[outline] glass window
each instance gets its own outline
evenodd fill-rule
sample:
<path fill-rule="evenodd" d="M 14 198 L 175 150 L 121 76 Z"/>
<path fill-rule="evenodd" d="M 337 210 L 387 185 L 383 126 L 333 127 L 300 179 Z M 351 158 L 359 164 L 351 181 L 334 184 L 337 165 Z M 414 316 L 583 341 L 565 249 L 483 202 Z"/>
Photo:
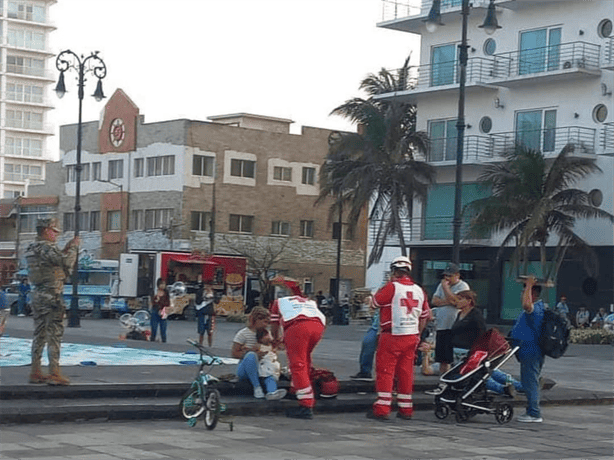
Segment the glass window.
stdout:
<path fill-rule="evenodd" d="M 231 176 L 239 177 L 254 178 L 255 176 L 255 162 L 253 161 L 237 159 L 231 159 Z"/>
<path fill-rule="evenodd" d="M 434 120 L 429 122 L 429 133 L 431 142 L 429 160 L 433 162 L 442 161 L 450 161 L 456 159 L 457 137 L 456 119 L 450 120 Z"/>
<path fill-rule="evenodd" d="M 20 233 L 34 233 L 36 230 L 36 223 L 39 218 L 43 218 L 56 217 L 56 210 L 53 206 L 40 205 L 35 206 L 22 206 L 20 214 Z"/>
<path fill-rule="evenodd" d="M 488 38 L 484 43 L 483 47 L 483 51 L 485 55 L 494 55 L 496 51 L 496 41 L 492 38 Z"/>
<path fill-rule="evenodd" d="M 455 82 L 456 62 L 457 47 L 453 44 L 450 45 L 446 45 L 434 47 L 433 46 L 431 60 L 431 86 L 436 86 L 452 84 Z"/>
<path fill-rule="evenodd" d="M 107 231 L 121 231 L 121 210 L 116 210 L 114 211 L 107 211 Z"/>
<path fill-rule="evenodd" d="M 204 176 L 213 177 L 213 164 L 214 158 L 209 156 L 197 155 L 193 155 L 193 164 L 192 175 L 199 176 Z"/>
<path fill-rule="evenodd" d="M 253 233 L 253 224 L 254 216 L 239 215 L 231 214 L 229 218 L 229 230 L 234 232 L 249 233 Z"/>
<path fill-rule="evenodd" d="M 169 228 L 172 216 L 173 209 L 149 209 L 145 211 L 145 229 L 162 228 Z"/>
<path fill-rule="evenodd" d="M 316 169 L 312 167 L 303 167 L 302 170 L 302 184 L 309 185 L 314 185 L 315 183 L 315 179 Z"/>
<path fill-rule="evenodd" d="M 131 230 L 144 230 L 145 228 L 145 215 L 143 210 L 133 210 L 132 213 L 132 217 L 130 222 L 130 226 Z"/>
<path fill-rule="evenodd" d="M 274 180 L 283 181 L 291 181 L 292 179 L 292 169 L 288 167 L 283 167 L 275 166 L 274 169 Z"/>
<path fill-rule="evenodd" d="M 594 121 L 601 123 L 605 122 L 607 118 L 608 114 L 608 110 L 606 105 L 604 104 L 598 104 L 593 110 L 593 117 Z"/>
<path fill-rule="evenodd" d="M 611 36 L 613 28 L 613 24 L 611 20 L 609 19 L 604 19 L 599 23 L 598 28 L 598 35 L 602 38 L 607 38 Z"/>
<path fill-rule="evenodd" d="M 147 176 L 174 175 L 174 155 L 167 155 L 169 156 L 151 157 L 147 157 Z"/>
<path fill-rule="evenodd" d="M 101 162 L 94 162 L 90 165 L 92 165 L 92 171 L 91 180 L 93 181 L 100 180 L 101 178 Z"/>
<path fill-rule="evenodd" d="M 480 125 L 479 125 L 481 133 L 489 134 L 492 128 L 492 120 L 490 117 L 484 116 L 480 121 Z"/>
<path fill-rule="evenodd" d="M 75 230 L 75 214 L 71 212 L 72 213 L 64 213 L 63 218 L 63 229 L 62 227 L 63 232 L 70 232 Z"/>
<path fill-rule="evenodd" d="M 538 150 L 545 152 L 551 152 L 555 150 L 556 136 L 556 110 L 533 110 L 535 111 L 518 112 L 516 115 L 516 143 L 524 146 L 529 149 Z"/>
<path fill-rule="evenodd" d="M 100 231 L 100 211 L 91 211 L 89 217 L 89 227 L 90 231 Z"/>
<path fill-rule="evenodd" d="M 144 175 L 144 159 L 142 158 L 136 158 L 134 161 L 134 177 L 143 177 Z"/>
<path fill-rule="evenodd" d="M 210 227 L 211 213 L 209 212 L 203 212 L 191 211 L 191 231 L 210 231 Z"/>
<path fill-rule="evenodd" d="M 519 72 L 520 75 L 542 72 L 546 70 L 550 71 L 559 69 L 560 63 L 561 28 L 545 29 L 547 28 L 521 33 L 520 39 Z"/>
<path fill-rule="evenodd" d="M 123 178 L 123 160 L 110 160 L 109 162 L 108 179 L 109 180 Z"/>
<path fill-rule="evenodd" d="M 301 220 L 300 223 L 300 236 L 303 237 L 307 237 L 312 238 L 314 235 L 314 221 L 312 220 Z"/>
<path fill-rule="evenodd" d="M 273 221 L 272 223 L 272 227 L 271 234 L 274 235 L 278 235 L 289 236 L 290 234 L 290 224 L 289 222 L 277 221 Z"/>

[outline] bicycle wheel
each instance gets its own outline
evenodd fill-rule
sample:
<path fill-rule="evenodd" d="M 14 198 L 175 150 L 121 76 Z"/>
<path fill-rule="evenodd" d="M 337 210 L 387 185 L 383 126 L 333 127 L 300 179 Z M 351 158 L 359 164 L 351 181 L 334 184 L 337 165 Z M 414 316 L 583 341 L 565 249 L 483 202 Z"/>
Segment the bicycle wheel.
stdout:
<path fill-rule="evenodd" d="M 209 389 L 206 391 L 205 402 L 205 412 L 204 419 L 205 425 L 208 430 L 213 430 L 216 426 L 219 419 L 220 411 L 220 399 L 221 399 L 219 391 L 216 389 Z"/>
<path fill-rule="evenodd" d="M 182 397 L 180 405 L 182 415 L 187 420 L 198 417 L 205 412 L 205 404 L 203 400 L 200 396 L 198 390 L 191 389 Z"/>

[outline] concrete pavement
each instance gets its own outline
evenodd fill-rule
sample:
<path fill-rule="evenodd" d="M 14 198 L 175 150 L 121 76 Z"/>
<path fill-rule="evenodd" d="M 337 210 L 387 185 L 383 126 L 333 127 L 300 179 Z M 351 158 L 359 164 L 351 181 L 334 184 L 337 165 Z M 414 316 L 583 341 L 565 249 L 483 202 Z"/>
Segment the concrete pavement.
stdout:
<path fill-rule="evenodd" d="M 26 384 L 30 366 L 12 367 L 0 367 L 0 396 L 2 403 L 0 414 L 3 423 L 19 423 L 46 420 L 175 418 L 179 416 L 177 403 L 196 373 L 198 367 L 191 365 L 176 366 L 70 366 L 63 369 L 71 379 L 72 385 L 63 388 Z M 611 404 L 614 400 L 614 370 L 612 366 L 614 346 L 572 345 L 566 356 L 558 360 L 547 359 L 543 374 L 554 387 L 543 393 L 543 405 Z M 328 326 L 322 341 L 314 353 L 314 365 L 333 370 L 341 382 L 341 393 L 335 400 L 320 400 L 315 411 L 320 413 L 333 412 L 367 411 L 374 399 L 373 383 L 360 383 L 349 380 L 349 376 L 358 370 L 357 358 L 362 338 L 368 327 L 363 324 L 354 324 L 347 326 Z M 227 404 L 227 415 L 279 413 L 296 402 L 287 400 L 272 402 L 256 400 L 252 397 L 249 386 L 226 383 L 222 386 L 223 402 Z M 80 328 L 66 328 L 64 342 L 108 345 L 117 343 L 120 334 L 125 333 L 117 320 L 95 320 L 83 319 Z M 169 324 L 167 344 L 135 341 L 121 342 L 130 347 L 182 352 L 191 348 L 184 340 L 196 337 L 194 322 L 174 321 Z M 234 334 L 244 325 L 219 321 L 212 351 L 219 356 L 228 356 Z M 433 396 L 424 395 L 423 390 L 436 386 L 439 378 L 422 376 L 417 372 L 415 381 L 414 402 L 417 411 L 432 411 Z M 10 317 L 6 333 L 14 337 L 31 338 L 32 319 Z M 217 376 L 234 373 L 236 366 L 218 366 L 212 373 Z M 505 368 L 513 374 L 518 375 L 518 363 L 512 359 Z M 515 406 L 522 406 L 524 401 L 516 401 Z"/>

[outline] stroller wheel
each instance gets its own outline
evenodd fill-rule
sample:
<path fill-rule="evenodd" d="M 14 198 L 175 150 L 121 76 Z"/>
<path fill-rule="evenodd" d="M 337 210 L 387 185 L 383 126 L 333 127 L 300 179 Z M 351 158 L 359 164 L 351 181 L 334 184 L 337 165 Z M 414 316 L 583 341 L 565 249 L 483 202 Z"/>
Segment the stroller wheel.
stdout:
<path fill-rule="evenodd" d="M 500 424 L 504 424 L 509 422 L 513 417 L 513 406 L 509 403 L 503 402 L 497 404 L 495 410 L 495 415 L 496 421 Z"/>
<path fill-rule="evenodd" d="M 435 409 L 434 413 L 436 417 L 437 418 L 441 420 L 446 419 L 449 414 L 450 411 L 448 406 L 445 404 L 441 403 L 437 403 L 435 407 Z"/>

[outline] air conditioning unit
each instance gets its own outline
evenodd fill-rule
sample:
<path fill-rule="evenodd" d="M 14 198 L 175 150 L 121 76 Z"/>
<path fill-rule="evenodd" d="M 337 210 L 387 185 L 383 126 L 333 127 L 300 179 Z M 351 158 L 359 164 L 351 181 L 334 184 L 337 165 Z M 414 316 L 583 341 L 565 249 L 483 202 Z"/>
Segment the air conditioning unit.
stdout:
<path fill-rule="evenodd" d="M 567 61 L 563 64 L 563 68 L 566 69 L 570 69 L 572 67 L 572 63 L 571 61 Z"/>

